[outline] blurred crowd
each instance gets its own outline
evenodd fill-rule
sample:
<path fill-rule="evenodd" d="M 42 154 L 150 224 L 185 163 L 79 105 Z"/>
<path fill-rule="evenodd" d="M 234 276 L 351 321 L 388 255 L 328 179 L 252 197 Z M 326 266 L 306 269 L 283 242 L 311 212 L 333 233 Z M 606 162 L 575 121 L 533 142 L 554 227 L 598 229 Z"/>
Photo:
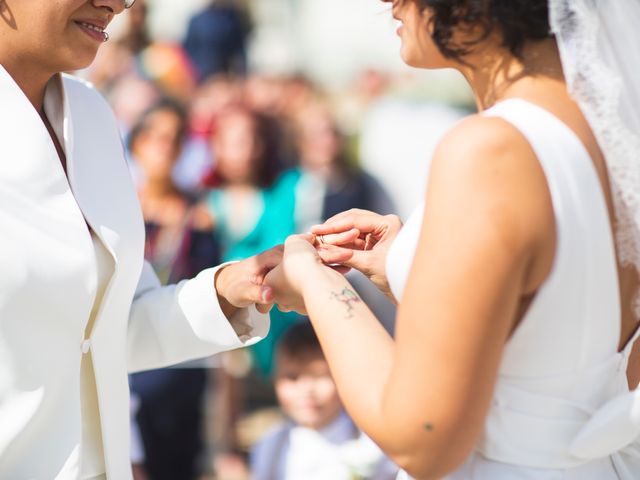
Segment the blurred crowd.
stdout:
<path fill-rule="evenodd" d="M 231 2 L 214 2 L 192 18 L 182 44 L 154 41 L 147 31 L 149 2 L 138 0 L 130 11 L 124 31 L 105 45 L 93 66 L 82 74 L 101 90 L 116 111 L 146 225 L 146 256 L 164 282 L 176 282 L 195 275 L 204 268 L 250 256 L 283 242 L 285 238 L 352 207 L 396 214 L 401 195 L 413 187 L 393 175 L 407 142 L 427 158 L 429 145 L 465 112 L 444 105 L 430 106 L 418 117 L 431 119 L 429 130 L 395 146 L 384 137 L 399 123 L 387 113 L 402 106 L 384 103 L 394 81 L 389 75 L 371 70 L 362 72 L 348 92 L 328 94 L 302 74 L 272 75 L 249 71 L 246 55 L 250 24 L 246 11 Z M 273 309 L 269 337 L 253 347 L 203 361 L 132 375 L 132 461 L 137 479 L 162 480 L 221 479 L 395 479 L 396 468 L 357 430 L 342 408 L 318 342 L 306 318 Z M 389 331 L 393 328 L 394 306 L 354 273 L 353 282 Z M 422 164 L 415 172 L 421 176 L 425 168 Z M 386 160 L 377 160 L 392 149 Z"/>

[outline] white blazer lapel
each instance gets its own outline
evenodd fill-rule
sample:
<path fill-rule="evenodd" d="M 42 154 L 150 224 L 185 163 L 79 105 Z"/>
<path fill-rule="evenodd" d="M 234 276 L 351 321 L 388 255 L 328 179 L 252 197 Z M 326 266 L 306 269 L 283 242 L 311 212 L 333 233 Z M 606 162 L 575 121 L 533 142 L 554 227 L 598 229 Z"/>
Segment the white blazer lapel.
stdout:
<path fill-rule="evenodd" d="M 89 236 L 83 234 L 86 230 L 86 226 L 62 167 L 54 144 L 38 113 L 20 88 L 6 70 L 0 64 L 0 157 L 2 161 L 2 173 L 0 177 L 0 199 L 5 213 L 20 222 L 28 222 L 25 228 L 38 229 L 42 242 L 53 241 L 63 242 L 70 251 L 84 251 L 90 247 Z"/>
<path fill-rule="evenodd" d="M 117 265 L 117 258 L 113 244 L 116 240 L 108 228 L 104 226 L 101 220 L 99 204 L 101 199 L 96 197 L 89 188 L 83 188 L 83 183 L 95 184 L 101 181 L 93 177 L 100 174 L 92 171 L 87 161 L 83 162 L 83 152 L 78 152 L 76 148 L 76 138 L 79 138 L 81 148 L 85 140 L 81 137 L 87 133 L 81 124 L 76 124 L 73 120 L 69 98 L 64 84 L 61 80 L 62 102 L 62 110 L 63 134 L 67 165 L 67 176 L 77 203 L 88 225 L 100 240 L 113 259 L 115 265 Z"/>
<path fill-rule="evenodd" d="M 132 267 L 141 263 L 144 238 L 143 224 L 138 202 L 124 155 L 124 151 L 117 124 L 110 108 L 100 94 L 82 84 L 77 78 L 63 75 L 65 139 L 67 146 L 68 177 L 77 202 L 88 223 L 113 257 L 115 266 L 114 275 L 119 276 L 124 262 L 130 263 Z"/>

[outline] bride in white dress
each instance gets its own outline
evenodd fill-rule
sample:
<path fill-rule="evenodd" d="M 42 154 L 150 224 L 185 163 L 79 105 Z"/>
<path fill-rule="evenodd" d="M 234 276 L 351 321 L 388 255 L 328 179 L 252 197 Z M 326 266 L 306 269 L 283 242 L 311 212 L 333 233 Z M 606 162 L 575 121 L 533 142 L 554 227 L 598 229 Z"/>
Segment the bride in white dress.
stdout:
<path fill-rule="evenodd" d="M 611 39 L 632 40 L 640 12 L 639 1 L 594 2 L 590 0 L 486 0 L 394 0 L 393 15 L 401 23 L 402 57 L 409 65 L 422 68 L 456 68 L 467 78 L 475 93 L 479 113 L 459 123 L 446 135 L 431 161 L 426 199 L 402 229 L 398 219 L 361 211 L 346 212 L 313 229 L 313 235 L 291 237 L 286 243 L 283 263 L 267 277 L 282 308 L 308 312 L 325 351 L 344 404 L 356 423 L 408 474 L 420 479 L 474 479 L 599 480 L 640 478 L 640 399 L 629 387 L 638 385 L 640 370 L 629 362 L 638 329 L 634 304 L 638 290 L 640 203 L 640 121 L 629 100 L 640 100 L 637 76 L 617 76 L 614 59 Z M 395 340 L 388 336 L 344 277 L 325 264 L 340 264 L 360 270 L 399 304 Z"/>

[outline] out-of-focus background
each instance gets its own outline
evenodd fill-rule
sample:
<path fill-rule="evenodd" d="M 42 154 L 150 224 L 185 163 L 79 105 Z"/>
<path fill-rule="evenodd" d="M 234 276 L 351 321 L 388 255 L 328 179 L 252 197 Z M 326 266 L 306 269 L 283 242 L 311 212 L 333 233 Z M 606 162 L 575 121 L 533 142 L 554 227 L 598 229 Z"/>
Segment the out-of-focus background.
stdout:
<path fill-rule="evenodd" d="M 388 4 L 375 0 L 139 0 L 109 28 L 110 38 L 90 68 L 78 73 L 101 90 L 116 112 L 144 214 L 147 235 L 146 254 L 164 283 L 191 277 L 204 268 L 255 254 L 344 210 L 360 208 L 407 217 L 422 198 L 430 157 L 441 136 L 457 121 L 474 110 L 466 82 L 454 71 L 425 72 L 405 67 L 398 56 L 400 43 Z M 360 434 L 342 410 L 323 356 L 302 326 L 307 319 L 273 310 L 270 338 L 251 348 L 172 368 L 132 375 L 132 462 L 137 479 L 166 480 L 393 479 L 396 469 Z M 351 272 L 350 279 L 390 333 L 393 329 L 394 306 L 362 277 Z"/>

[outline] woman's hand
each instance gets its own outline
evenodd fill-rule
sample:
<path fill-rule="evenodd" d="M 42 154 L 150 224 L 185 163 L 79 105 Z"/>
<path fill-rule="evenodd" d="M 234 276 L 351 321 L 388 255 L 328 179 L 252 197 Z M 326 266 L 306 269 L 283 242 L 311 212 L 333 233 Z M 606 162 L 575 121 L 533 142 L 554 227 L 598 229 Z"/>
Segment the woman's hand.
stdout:
<path fill-rule="evenodd" d="M 223 311 L 228 319 L 239 309 L 255 304 L 257 309 L 263 313 L 268 313 L 272 308 L 274 301 L 274 293 L 271 287 L 265 284 L 265 279 L 268 273 L 281 263 L 284 249 L 282 244 L 262 253 L 238 262 L 226 266 L 217 272 L 215 280 L 215 288 Z"/>
<path fill-rule="evenodd" d="M 315 236 L 308 234 L 304 235 L 292 235 L 285 241 L 284 253 L 281 264 L 269 272 L 264 283 L 273 289 L 275 301 L 280 311 L 295 311 L 302 314 L 306 314 L 306 309 L 304 304 L 303 293 L 306 285 L 313 280 L 320 270 L 330 268 L 324 265 L 315 246 L 316 241 Z"/>
<path fill-rule="evenodd" d="M 314 226 L 311 231 L 317 238 L 319 256 L 326 264 L 338 264 L 357 269 L 367 276 L 382 292 L 395 302 L 395 299 L 391 293 L 388 283 L 385 266 L 388 249 L 402 227 L 402 223 L 398 216 L 392 215 L 383 216 L 366 210 L 353 209 L 334 216 L 321 225 Z M 360 233 L 354 240 L 344 242 L 345 238 L 350 238 L 344 233 L 356 230 Z"/>

